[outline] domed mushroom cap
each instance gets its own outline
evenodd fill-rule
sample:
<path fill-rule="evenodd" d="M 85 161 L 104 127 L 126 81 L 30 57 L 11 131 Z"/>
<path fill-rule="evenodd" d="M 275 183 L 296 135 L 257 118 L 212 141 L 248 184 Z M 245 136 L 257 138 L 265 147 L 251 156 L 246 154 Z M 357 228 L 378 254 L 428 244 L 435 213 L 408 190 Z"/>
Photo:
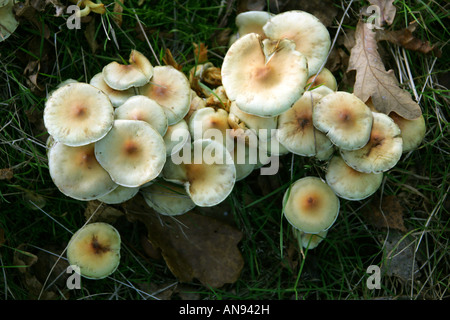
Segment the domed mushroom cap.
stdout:
<path fill-rule="evenodd" d="M 357 171 L 347 165 L 343 159 L 338 155 L 334 155 L 329 162 L 325 178 L 327 183 L 339 197 L 349 200 L 362 200 L 374 194 L 380 188 L 383 178 L 383 173 L 366 173 Z"/>
<path fill-rule="evenodd" d="M 131 199 L 139 192 L 139 187 L 126 187 L 118 185 L 114 190 L 105 195 L 98 198 L 97 200 L 98 200 L 107 204 L 117 204 L 122 203 Z"/>
<path fill-rule="evenodd" d="M 108 133 L 112 126 L 114 121 L 114 109 L 108 97 L 100 90 L 89 84 L 77 82 L 79 83 L 70 83 L 61 87 L 52 93 L 46 103 L 43 116 L 45 126 L 52 137 L 56 140 L 70 146 L 78 146 L 90 144 L 101 139 Z"/>
<path fill-rule="evenodd" d="M 425 136 L 426 132 L 426 126 L 424 117 L 422 115 L 415 119 L 406 119 L 393 112 L 392 111 L 389 115 L 400 128 L 403 145 L 403 153 L 411 151 L 417 148 L 422 142 Z"/>
<path fill-rule="evenodd" d="M 104 92 L 108 96 L 112 103 L 113 107 L 117 107 L 121 105 L 129 98 L 134 95 L 134 89 L 130 88 L 125 90 L 116 90 L 108 86 L 108 84 L 104 81 L 102 72 L 95 74 L 91 79 L 89 83 L 90 84 Z"/>
<path fill-rule="evenodd" d="M 225 56 L 222 68 L 222 82 L 229 99 L 236 102 L 237 106 L 244 112 L 262 117 L 274 117 L 289 109 L 295 101 L 299 99 L 304 89 L 308 74 L 306 57 L 295 50 L 295 46 L 292 41 L 284 39 L 274 42 L 267 39 L 261 41 L 261 37 L 254 33 L 250 33 L 240 38 L 230 47 Z"/>
<path fill-rule="evenodd" d="M 193 112 L 190 118 L 188 123 L 190 134 L 193 139 L 214 139 L 225 145 L 232 143 L 231 138 L 228 133 L 231 128 L 228 123 L 228 113 L 223 109 L 216 109 L 209 107 L 205 107 Z"/>
<path fill-rule="evenodd" d="M 126 65 L 113 61 L 105 66 L 102 71 L 104 81 L 106 82 L 108 86 L 116 90 L 126 90 L 133 87 L 139 87 L 148 83 L 152 77 L 154 72 L 153 67 L 148 59 L 143 54 L 136 50 L 132 50 L 129 59 L 130 64 Z"/>
<path fill-rule="evenodd" d="M 196 206 L 195 204 L 182 186 L 163 181 L 159 181 L 141 189 L 141 193 L 143 196 L 146 203 L 157 212 L 163 215 L 174 216 L 184 214 L 191 210 Z"/>
<path fill-rule="evenodd" d="M 120 256 L 121 240 L 119 232 L 111 225 L 103 222 L 97 222 L 88 224 L 78 230 L 70 239 L 67 249 L 67 258 L 70 265 L 74 265 L 80 267 L 80 274 L 86 278 L 91 279 L 102 279 L 110 275 L 115 272 L 120 263 Z"/>
<path fill-rule="evenodd" d="M 296 228 L 306 233 L 318 233 L 329 229 L 335 221 L 339 213 L 340 202 L 338 198 L 331 188 L 323 181 L 319 178 L 315 177 L 307 177 L 297 180 L 286 192 L 283 199 L 284 209 L 284 215 L 290 224 Z"/>
<path fill-rule="evenodd" d="M 306 87 L 308 88 L 308 87 L 312 88 L 323 85 L 332 90 L 335 91 L 337 90 L 337 83 L 336 79 L 330 70 L 326 68 L 324 68 L 317 74 L 315 74 L 311 76 L 310 77 L 307 81 Z"/>
<path fill-rule="evenodd" d="M 56 141 L 48 151 L 48 162 L 50 175 L 54 183 L 63 194 L 75 199 L 85 201 L 96 199 L 110 192 L 118 186 L 110 177 L 108 173 L 98 162 L 95 156 L 94 148 L 94 144 L 76 147 L 68 146 Z"/>
<path fill-rule="evenodd" d="M 307 57 L 308 65 L 308 70 L 309 76 L 317 73 L 319 69 L 326 59 L 331 45 L 331 41 L 329 33 L 325 26 L 320 21 L 320 20 L 311 14 L 303 11 L 293 10 L 281 13 L 274 16 L 264 25 L 263 30 L 267 37 L 274 40 L 283 39 L 289 39 L 294 41 L 297 50 Z"/>
<path fill-rule="evenodd" d="M 166 153 L 168 157 L 180 151 L 186 143 L 188 143 L 190 139 L 190 134 L 188 125 L 184 119 L 182 119 L 177 123 L 169 126 L 164 136 L 163 135 L 164 142 L 166 146 Z"/>
<path fill-rule="evenodd" d="M 349 151 L 340 149 L 340 152 L 343 159 L 349 166 L 358 171 L 365 172 L 373 172 L 375 173 L 388 171 L 395 166 L 400 159 L 402 154 L 402 144 L 401 132 L 398 126 L 388 115 L 376 112 L 373 112 L 373 124 L 369 142 L 362 148 L 357 150 Z"/>
<path fill-rule="evenodd" d="M 324 133 L 316 129 L 313 124 L 313 111 L 316 105 L 324 96 L 313 91 L 306 91 L 299 100 L 296 101 L 293 106 L 278 117 L 278 121 L 277 140 L 287 149 L 293 153 L 304 156 L 312 156 L 326 151 L 332 148 L 333 144 Z"/>
<path fill-rule="evenodd" d="M 368 106 L 353 94 L 342 91 L 336 91 L 325 96 L 317 103 L 313 111 L 313 124 L 319 130 L 327 134 L 327 137 L 339 148 L 345 150 L 354 150 L 362 148 L 369 141 L 372 125 L 372 113 Z"/>
<path fill-rule="evenodd" d="M 166 160 L 166 152 L 163 139 L 159 133 L 149 124 L 143 121 L 135 120 L 115 120 L 113 128 L 110 131 L 103 139 L 95 143 L 95 155 L 97 159 L 117 184 L 127 187 L 138 187 L 154 179 L 158 176 L 162 169 Z"/>
<path fill-rule="evenodd" d="M 294 228 L 293 232 L 296 237 L 298 241 L 299 246 L 309 250 L 312 249 L 316 248 L 326 237 L 328 233 L 328 230 L 322 231 L 316 234 L 314 234 L 306 233 Z"/>
<path fill-rule="evenodd" d="M 138 89 L 141 94 L 154 100 L 165 109 L 164 110 L 168 119 L 168 125 L 175 124 L 185 117 L 188 113 L 191 101 L 191 93 L 190 84 L 188 78 L 180 71 L 171 66 L 156 66 L 151 81 L 146 85 Z"/>
<path fill-rule="evenodd" d="M 270 18 L 274 16 L 274 14 L 268 12 L 262 11 L 245 11 L 247 12 L 242 12 L 237 15 L 235 19 L 235 23 L 238 28 L 238 36 L 241 37 L 247 34 L 252 33 L 260 34 L 259 35 L 264 38 L 265 36 L 263 29 L 263 27 L 267 22 Z"/>
<path fill-rule="evenodd" d="M 165 113 L 162 107 L 155 101 L 147 97 L 140 95 L 135 96 L 131 97 L 124 103 L 122 105 L 115 109 L 115 118 L 125 120 L 139 120 L 144 121 L 148 123 L 162 136 L 166 133 L 168 126 L 168 121 Z"/>

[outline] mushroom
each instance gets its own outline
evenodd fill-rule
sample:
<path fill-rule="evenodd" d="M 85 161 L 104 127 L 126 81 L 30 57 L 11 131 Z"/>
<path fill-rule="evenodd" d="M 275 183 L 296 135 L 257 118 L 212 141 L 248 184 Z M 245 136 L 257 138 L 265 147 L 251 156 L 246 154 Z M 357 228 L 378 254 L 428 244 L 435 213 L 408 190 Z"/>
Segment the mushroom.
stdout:
<path fill-rule="evenodd" d="M 156 178 L 160 173 L 166 160 L 166 150 L 162 136 L 149 124 L 145 121 L 133 120 L 115 120 L 113 128 L 110 131 L 103 139 L 95 143 L 95 155 L 98 161 L 110 175 L 113 180 L 118 184 L 127 187 L 138 187 Z"/>
<path fill-rule="evenodd" d="M 103 78 L 109 87 L 116 90 L 126 90 L 133 87 L 140 87 L 146 85 L 152 77 L 154 72 L 154 68 L 150 62 L 143 54 L 136 50 L 132 50 L 130 54 L 129 61 L 130 64 L 125 65 L 114 61 L 106 65 L 102 70 Z"/>
<path fill-rule="evenodd" d="M 140 95 L 136 95 L 125 101 L 122 105 L 115 109 L 115 119 L 132 120 L 139 120 L 144 121 L 148 123 L 162 136 L 164 136 L 168 128 L 168 121 L 165 113 L 163 108 L 155 101 L 145 96 Z"/>
<path fill-rule="evenodd" d="M 391 112 L 389 115 L 400 128 L 403 145 L 402 149 L 404 153 L 411 151 L 417 148 L 422 142 L 425 136 L 426 132 L 426 126 L 424 117 L 422 115 L 417 118 L 413 119 L 407 119 L 402 117 L 395 112 Z"/>
<path fill-rule="evenodd" d="M 331 44 L 330 36 L 326 27 L 322 24 L 320 20 L 313 15 L 307 12 L 296 10 L 292 10 L 281 13 L 274 16 L 264 25 L 263 30 L 267 37 L 273 40 L 288 39 L 294 41 L 296 50 L 306 56 L 308 64 L 308 77 L 317 73 L 326 60 Z"/>
<path fill-rule="evenodd" d="M 16 30 L 20 23 L 17 21 L 13 12 L 14 0 L 7 0 L 1 2 L 0 9 L 0 42 L 5 40 Z"/>
<path fill-rule="evenodd" d="M 143 196 L 145 201 L 149 206 L 162 215 L 175 216 L 184 214 L 191 210 L 196 206 L 195 204 L 182 186 L 165 181 L 158 181 L 140 190 Z"/>
<path fill-rule="evenodd" d="M 340 198 L 351 200 L 362 200 L 374 194 L 380 188 L 383 178 L 383 173 L 368 173 L 356 171 L 345 163 L 345 161 L 338 155 L 334 155 L 328 163 L 327 171 L 325 177 L 327 183 Z"/>
<path fill-rule="evenodd" d="M 193 112 L 199 109 L 206 107 L 206 102 L 204 98 L 199 97 L 195 91 L 191 89 L 191 97 L 189 109 L 188 113 L 187 113 L 183 119 L 187 122 L 188 122 L 190 117 Z"/>
<path fill-rule="evenodd" d="M 129 98 L 135 94 L 134 89 L 130 88 L 125 90 L 116 90 L 108 86 L 108 85 L 104 80 L 102 72 L 95 74 L 91 79 L 89 83 L 90 84 L 104 92 L 108 96 L 112 103 L 113 107 L 117 107 L 121 105 Z"/>
<path fill-rule="evenodd" d="M 242 12 L 237 15 L 235 19 L 235 23 L 238 29 L 238 37 L 241 37 L 247 34 L 251 33 L 255 33 L 259 35 L 264 39 L 266 36 L 263 30 L 263 27 L 267 22 L 270 18 L 274 16 L 274 14 L 268 12 L 262 11 L 245 11 L 247 12 Z"/>
<path fill-rule="evenodd" d="M 97 161 L 94 150 L 95 144 L 91 144 L 83 146 L 73 147 L 58 142 L 54 142 L 48 152 L 48 163 L 50 175 L 54 183 L 61 192 L 67 196 L 79 200 L 86 201 L 96 199 L 114 190 L 118 185 L 111 179 L 108 173 Z"/>
<path fill-rule="evenodd" d="M 284 39 L 278 41 L 262 40 L 260 36 L 254 33 L 250 33 L 240 38 L 230 47 L 225 56 L 222 67 L 222 82 L 229 100 L 236 102 L 237 107 L 247 113 L 262 117 L 274 117 L 289 109 L 295 101 L 299 99 L 303 92 L 308 75 L 308 68 L 305 56 L 295 50 L 295 46 L 292 41 Z"/>
<path fill-rule="evenodd" d="M 322 231 L 316 234 L 306 233 L 297 229 L 293 228 L 293 231 L 296 238 L 300 247 L 310 250 L 316 248 L 326 237 L 328 233 L 328 230 Z"/>
<path fill-rule="evenodd" d="M 342 150 L 352 150 L 361 149 L 369 141 L 372 125 L 372 112 L 366 104 L 353 94 L 343 91 L 337 91 L 326 95 L 315 105 L 312 116 L 314 126 L 319 130 L 327 134 L 332 143 Z"/>
<path fill-rule="evenodd" d="M 168 65 L 164 66 L 156 66 L 154 69 L 154 73 L 151 82 L 138 89 L 141 94 L 154 100 L 164 108 L 168 121 L 168 125 L 172 125 L 178 122 L 186 116 L 189 110 L 191 99 L 191 91 L 189 81 L 185 75 L 180 71 L 171 66 Z"/>
<path fill-rule="evenodd" d="M 81 275 L 86 278 L 91 279 L 102 279 L 107 277 L 116 271 L 120 263 L 120 258 L 121 238 L 119 232 L 110 224 L 102 222 L 94 222 L 86 225 L 79 229 L 71 238 L 67 247 L 67 258 L 70 265 L 78 267 Z"/>
<path fill-rule="evenodd" d="M 50 134 L 55 140 L 70 146 L 77 146 L 86 145 L 97 141 L 101 139 L 108 133 L 112 126 L 114 121 L 114 109 L 107 95 L 100 90 L 87 83 L 78 82 L 67 84 L 59 88 L 52 93 L 46 102 L 43 116 L 45 126 Z"/>
<path fill-rule="evenodd" d="M 196 205 L 202 207 L 208 207 L 216 205 L 223 201 L 232 192 L 236 179 L 236 169 L 231 155 L 220 142 L 209 139 L 199 139 L 192 142 L 192 148 L 187 151 L 184 147 L 183 152 L 191 151 L 188 161 L 178 163 L 174 162 L 174 157 L 168 158 L 163 170 L 162 176 L 165 180 L 184 185 L 186 191 Z"/>
<path fill-rule="evenodd" d="M 278 122 L 277 139 L 286 149 L 295 154 L 303 156 L 314 156 L 318 153 L 322 153 L 332 148 L 333 144 L 324 133 L 316 129 L 313 124 L 313 111 L 317 104 L 324 96 L 314 91 L 306 91 L 299 100 L 297 100 L 291 108 L 283 113 L 278 118 Z"/>
<path fill-rule="evenodd" d="M 184 119 L 182 119 L 177 123 L 169 126 L 164 136 L 163 137 L 166 148 L 166 155 L 171 157 L 171 155 L 179 152 L 190 139 L 190 134 L 188 125 Z"/>
<path fill-rule="evenodd" d="M 337 83 L 336 79 L 330 70 L 326 68 L 324 68 L 317 74 L 312 75 L 307 81 L 306 84 L 306 88 L 310 88 L 312 89 L 319 86 L 325 86 L 330 89 L 336 92 L 337 88 Z"/>
<path fill-rule="evenodd" d="M 321 178 L 309 176 L 300 179 L 294 182 L 286 191 L 283 198 L 283 212 L 285 217 L 290 224 L 297 229 L 306 233 L 316 234 L 329 229 L 334 223 L 338 216 L 340 204 L 339 199 L 330 187 Z"/>
<path fill-rule="evenodd" d="M 114 190 L 110 192 L 105 195 L 98 198 L 96 199 L 107 204 L 119 204 L 127 201 L 133 198 L 139 191 L 139 187 L 126 187 L 118 185 Z"/>
<path fill-rule="evenodd" d="M 376 112 L 373 112 L 373 125 L 371 130 L 370 139 L 364 147 L 358 150 L 339 150 L 343 159 L 349 166 L 358 171 L 368 173 L 372 172 L 376 173 L 388 171 L 397 164 L 402 154 L 402 141 L 400 128 L 398 126 L 388 115 Z"/>

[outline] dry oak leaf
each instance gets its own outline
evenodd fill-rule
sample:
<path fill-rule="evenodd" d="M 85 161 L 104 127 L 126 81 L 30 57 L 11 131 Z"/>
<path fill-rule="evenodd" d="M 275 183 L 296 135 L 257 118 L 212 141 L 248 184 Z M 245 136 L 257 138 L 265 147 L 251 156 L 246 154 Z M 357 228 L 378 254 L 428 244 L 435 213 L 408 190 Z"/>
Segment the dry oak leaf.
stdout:
<path fill-rule="evenodd" d="M 231 226 L 216 219 L 196 213 L 192 211 L 179 216 L 173 217 L 158 214 L 147 206 L 143 198 L 138 195 L 124 205 L 127 218 L 131 221 L 140 221 L 146 226 L 148 240 L 155 248 L 159 248 L 168 267 L 175 276 L 182 282 L 190 282 L 197 278 L 203 285 L 214 288 L 219 288 L 228 283 L 233 283 L 238 280 L 244 263 L 242 255 L 236 245 L 242 240 L 242 232 Z"/>
<path fill-rule="evenodd" d="M 376 32 L 370 29 L 369 25 L 359 20 L 355 34 L 356 45 L 351 49 L 349 64 L 347 71 L 356 70 L 356 79 L 353 92 L 360 100 L 367 101 L 371 97 L 377 111 L 387 114 L 394 111 L 405 119 L 414 119 L 422 115 L 420 106 L 413 100 L 408 92 L 400 87 L 393 70 L 386 71 L 385 67 L 377 50 Z"/>

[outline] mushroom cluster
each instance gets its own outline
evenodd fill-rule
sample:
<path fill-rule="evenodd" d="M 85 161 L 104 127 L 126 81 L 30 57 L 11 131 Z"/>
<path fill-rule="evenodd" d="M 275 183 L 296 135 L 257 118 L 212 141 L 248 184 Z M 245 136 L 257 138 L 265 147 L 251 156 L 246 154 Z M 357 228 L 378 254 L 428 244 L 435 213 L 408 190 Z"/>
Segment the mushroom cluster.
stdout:
<path fill-rule="evenodd" d="M 153 66 L 144 54 L 132 49 L 127 65 L 111 61 L 87 83 L 71 80 L 65 81 L 49 94 L 44 111 L 44 123 L 49 133 L 48 148 L 49 172 L 54 183 L 63 194 L 81 201 L 98 200 L 108 204 L 118 204 L 129 200 L 140 193 L 150 207 L 160 214 L 174 216 L 187 213 L 196 206 L 209 207 L 219 204 L 229 196 L 236 183 L 258 169 L 266 169 L 276 157 L 290 153 L 329 162 L 324 177 L 305 177 L 293 183 L 283 197 L 283 214 L 292 226 L 301 246 L 313 249 L 323 239 L 339 215 L 340 199 L 359 200 L 369 197 L 380 187 L 384 173 L 397 164 L 403 152 L 414 150 L 424 138 L 424 128 L 416 138 L 408 137 L 412 125 L 381 113 L 351 93 L 339 91 L 334 75 L 324 67 L 330 46 L 330 36 L 325 26 L 313 15 L 300 11 L 288 11 L 277 15 L 250 11 L 237 15 L 238 32 L 233 38 L 220 68 L 209 62 L 194 66 L 187 75 L 170 65 Z M 402 141 L 408 141 L 407 149 Z"/>

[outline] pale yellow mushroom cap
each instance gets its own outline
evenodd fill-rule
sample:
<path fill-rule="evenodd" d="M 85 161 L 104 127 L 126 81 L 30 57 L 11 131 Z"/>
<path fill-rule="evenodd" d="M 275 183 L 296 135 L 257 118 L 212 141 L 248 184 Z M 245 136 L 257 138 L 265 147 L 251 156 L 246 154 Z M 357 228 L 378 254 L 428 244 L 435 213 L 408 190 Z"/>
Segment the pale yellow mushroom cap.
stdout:
<path fill-rule="evenodd" d="M 89 83 L 95 87 L 101 90 L 108 96 L 112 103 L 113 107 L 117 107 L 121 105 L 129 98 L 134 95 L 134 89 L 132 88 L 124 90 L 116 90 L 108 86 L 108 84 L 104 81 L 102 72 L 95 74 L 91 79 Z"/>
<path fill-rule="evenodd" d="M 367 144 L 361 149 L 351 151 L 343 150 L 339 150 L 343 159 L 349 166 L 358 171 L 371 173 L 370 172 L 378 173 L 387 171 L 394 167 L 400 159 L 402 154 L 403 149 L 402 144 L 401 132 L 398 126 L 388 115 L 381 113 L 373 112 L 373 125 L 371 131 L 370 138 Z"/>
<path fill-rule="evenodd" d="M 313 124 L 313 111 L 318 102 L 324 97 L 320 94 L 313 91 L 306 91 L 299 100 L 295 102 L 292 108 L 286 111 L 278 117 L 278 122 L 277 139 L 283 146 L 291 152 L 303 156 L 314 156 L 318 153 L 320 154 L 332 148 L 333 144 L 324 133 L 316 129 Z"/>
<path fill-rule="evenodd" d="M 139 120 L 144 121 L 148 123 L 162 136 L 166 133 L 168 126 L 168 121 L 165 113 L 163 108 L 155 101 L 145 96 L 140 95 L 136 95 L 131 97 L 127 100 L 120 106 L 115 109 L 115 119 L 132 120 Z"/>
<path fill-rule="evenodd" d="M 299 99 L 304 90 L 308 74 L 306 58 L 296 50 L 293 42 L 285 39 L 274 42 L 267 39 L 263 40 L 256 33 L 250 33 L 240 38 L 230 47 L 225 56 L 222 67 L 222 82 L 229 99 L 236 102 L 237 106 L 244 112 L 262 117 L 274 117 L 289 109 L 295 101 Z"/>
<path fill-rule="evenodd" d="M 106 82 L 108 86 L 116 90 L 126 90 L 133 87 L 140 87 L 148 83 L 152 77 L 154 72 L 153 67 L 149 60 L 144 55 L 138 51 L 132 49 L 129 60 L 130 64 L 126 65 L 113 61 L 105 66 L 102 71 L 104 81 Z"/>
<path fill-rule="evenodd" d="M 191 115 L 188 123 L 190 135 L 194 139 L 213 139 L 218 141 L 225 146 L 232 145 L 232 139 L 229 133 L 230 127 L 228 123 L 228 112 L 223 109 L 215 109 L 211 107 L 206 107 L 195 111 Z"/>
<path fill-rule="evenodd" d="M 327 137 L 339 148 L 345 150 L 352 150 L 361 149 L 369 141 L 372 124 L 372 113 L 368 106 L 358 98 L 354 94 L 342 91 L 338 91 L 325 95 L 315 106 L 313 112 L 313 124 L 319 130 L 327 134 Z"/>
<path fill-rule="evenodd" d="M 270 18 L 274 16 L 274 14 L 268 12 L 262 11 L 245 11 L 247 12 L 242 12 L 237 15 L 235 19 L 235 23 L 238 28 L 238 37 L 241 37 L 247 34 L 252 33 L 256 33 L 263 37 L 264 39 L 265 35 L 263 29 L 263 27 L 267 22 Z"/>
<path fill-rule="evenodd" d="M 425 136 L 426 132 L 426 126 L 424 117 L 422 115 L 415 119 L 406 119 L 393 112 L 392 111 L 389 115 L 400 128 L 403 145 L 403 153 L 408 152 L 413 150 L 417 148 L 422 142 Z"/>
<path fill-rule="evenodd" d="M 327 183 L 339 197 L 349 200 L 362 200 L 374 194 L 380 188 L 383 178 L 383 173 L 366 173 L 357 171 L 347 165 L 343 159 L 338 155 L 334 155 L 329 162 L 325 178 Z"/>
<path fill-rule="evenodd" d="M 110 275 L 115 272 L 120 263 L 120 256 L 121 240 L 119 232 L 111 225 L 103 222 L 97 222 L 88 224 L 81 228 L 74 234 L 69 242 L 67 249 L 67 257 L 69 264 L 80 268 L 80 274 L 86 278 L 93 279 L 102 279 Z"/>
<path fill-rule="evenodd" d="M 335 221 L 339 213 L 340 204 L 339 199 L 330 187 L 322 180 L 316 177 L 306 177 L 300 179 L 293 183 L 290 189 L 286 190 L 283 200 L 284 210 L 284 215 L 290 224 L 301 231 L 308 233 L 318 233 L 329 229 Z"/>
<path fill-rule="evenodd" d="M 166 160 L 166 150 L 162 136 L 149 124 L 145 121 L 133 120 L 115 120 L 113 127 L 107 135 L 95 144 L 95 155 L 99 162 L 110 175 L 113 180 L 118 184 L 127 187 L 138 187 L 156 178 L 161 172 Z"/>
<path fill-rule="evenodd" d="M 296 49 L 307 57 L 308 65 L 308 72 L 309 76 L 316 74 L 322 65 L 326 60 L 331 44 L 331 40 L 328 30 L 320 21 L 320 20 L 311 14 L 303 11 L 293 10 L 281 13 L 274 16 L 264 25 L 263 30 L 267 37 L 274 40 L 287 39 L 294 41 Z"/>
<path fill-rule="evenodd" d="M 163 138 L 166 146 L 166 152 L 168 157 L 178 152 L 183 148 L 185 144 L 189 142 L 190 138 L 191 138 L 188 125 L 184 119 L 182 119 L 177 123 L 169 126 Z"/>
<path fill-rule="evenodd" d="M 139 89 L 139 93 L 154 100 L 164 108 L 168 121 L 168 125 L 175 124 L 185 117 L 189 111 L 191 100 L 191 91 L 189 81 L 185 74 L 171 66 L 155 66 L 153 76 L 150 82 Z"/>
<path fill-rule="evenodd" d="M 126 187 L 118 185 L 114 190 L 105 195 L 98 198 L 97 200 L 98 200 L 107 204 L 117 204 L 122 203 L 131 199 L 140 191 L 139 187 Z"/>
<path fill-rule="evenodd" d="M 75 199 L 85 201 L 96 199 L 114 190 L 118 186 L 111 178 L 108 173 L 98 162 L 95 156 L 94 148 L 94 144 L 84 145 L 86 146 L 71 147 L 58 142 L 54 142 L 48 152 L 48 162 L 50 175 L 54 183 L 63 194 Z"/>
<path fill-rule="evenodd" d="M 43 116 L 45 126 L 50 134 L 55 140 L 70 146 L 79 146 L 88 144 L 99 140 L 107 134 L 113 125 L 114 119 L 114 109 L 107 95 L 97 88 L 89 84 L 79 82 L 77 83 L 70 83 L 59 88 L 52 93 L 46 103 Z"/>
<path fill-rule="evenodd" d="M 294 228 L 293 232 L 296 237 L 298 241 L 299 246 L 309 250 L 316 248 L 326 237 L 328 233 L 328 230 L 322 231 L 316 234 L 314 234 L 306 233 Z"/>
<path fill-rule="evenodd" d="M 324 68 L 317 74 L 315 74 L 310 77 L 307 81 L 306 87 L 312 88 L 317 87 L 322 85 L 327 87 L 334 91 L 336 91 L 338 86 L 337 87 L 337 83 L 336 79 L 330 70 L 326 68 Z"/>

